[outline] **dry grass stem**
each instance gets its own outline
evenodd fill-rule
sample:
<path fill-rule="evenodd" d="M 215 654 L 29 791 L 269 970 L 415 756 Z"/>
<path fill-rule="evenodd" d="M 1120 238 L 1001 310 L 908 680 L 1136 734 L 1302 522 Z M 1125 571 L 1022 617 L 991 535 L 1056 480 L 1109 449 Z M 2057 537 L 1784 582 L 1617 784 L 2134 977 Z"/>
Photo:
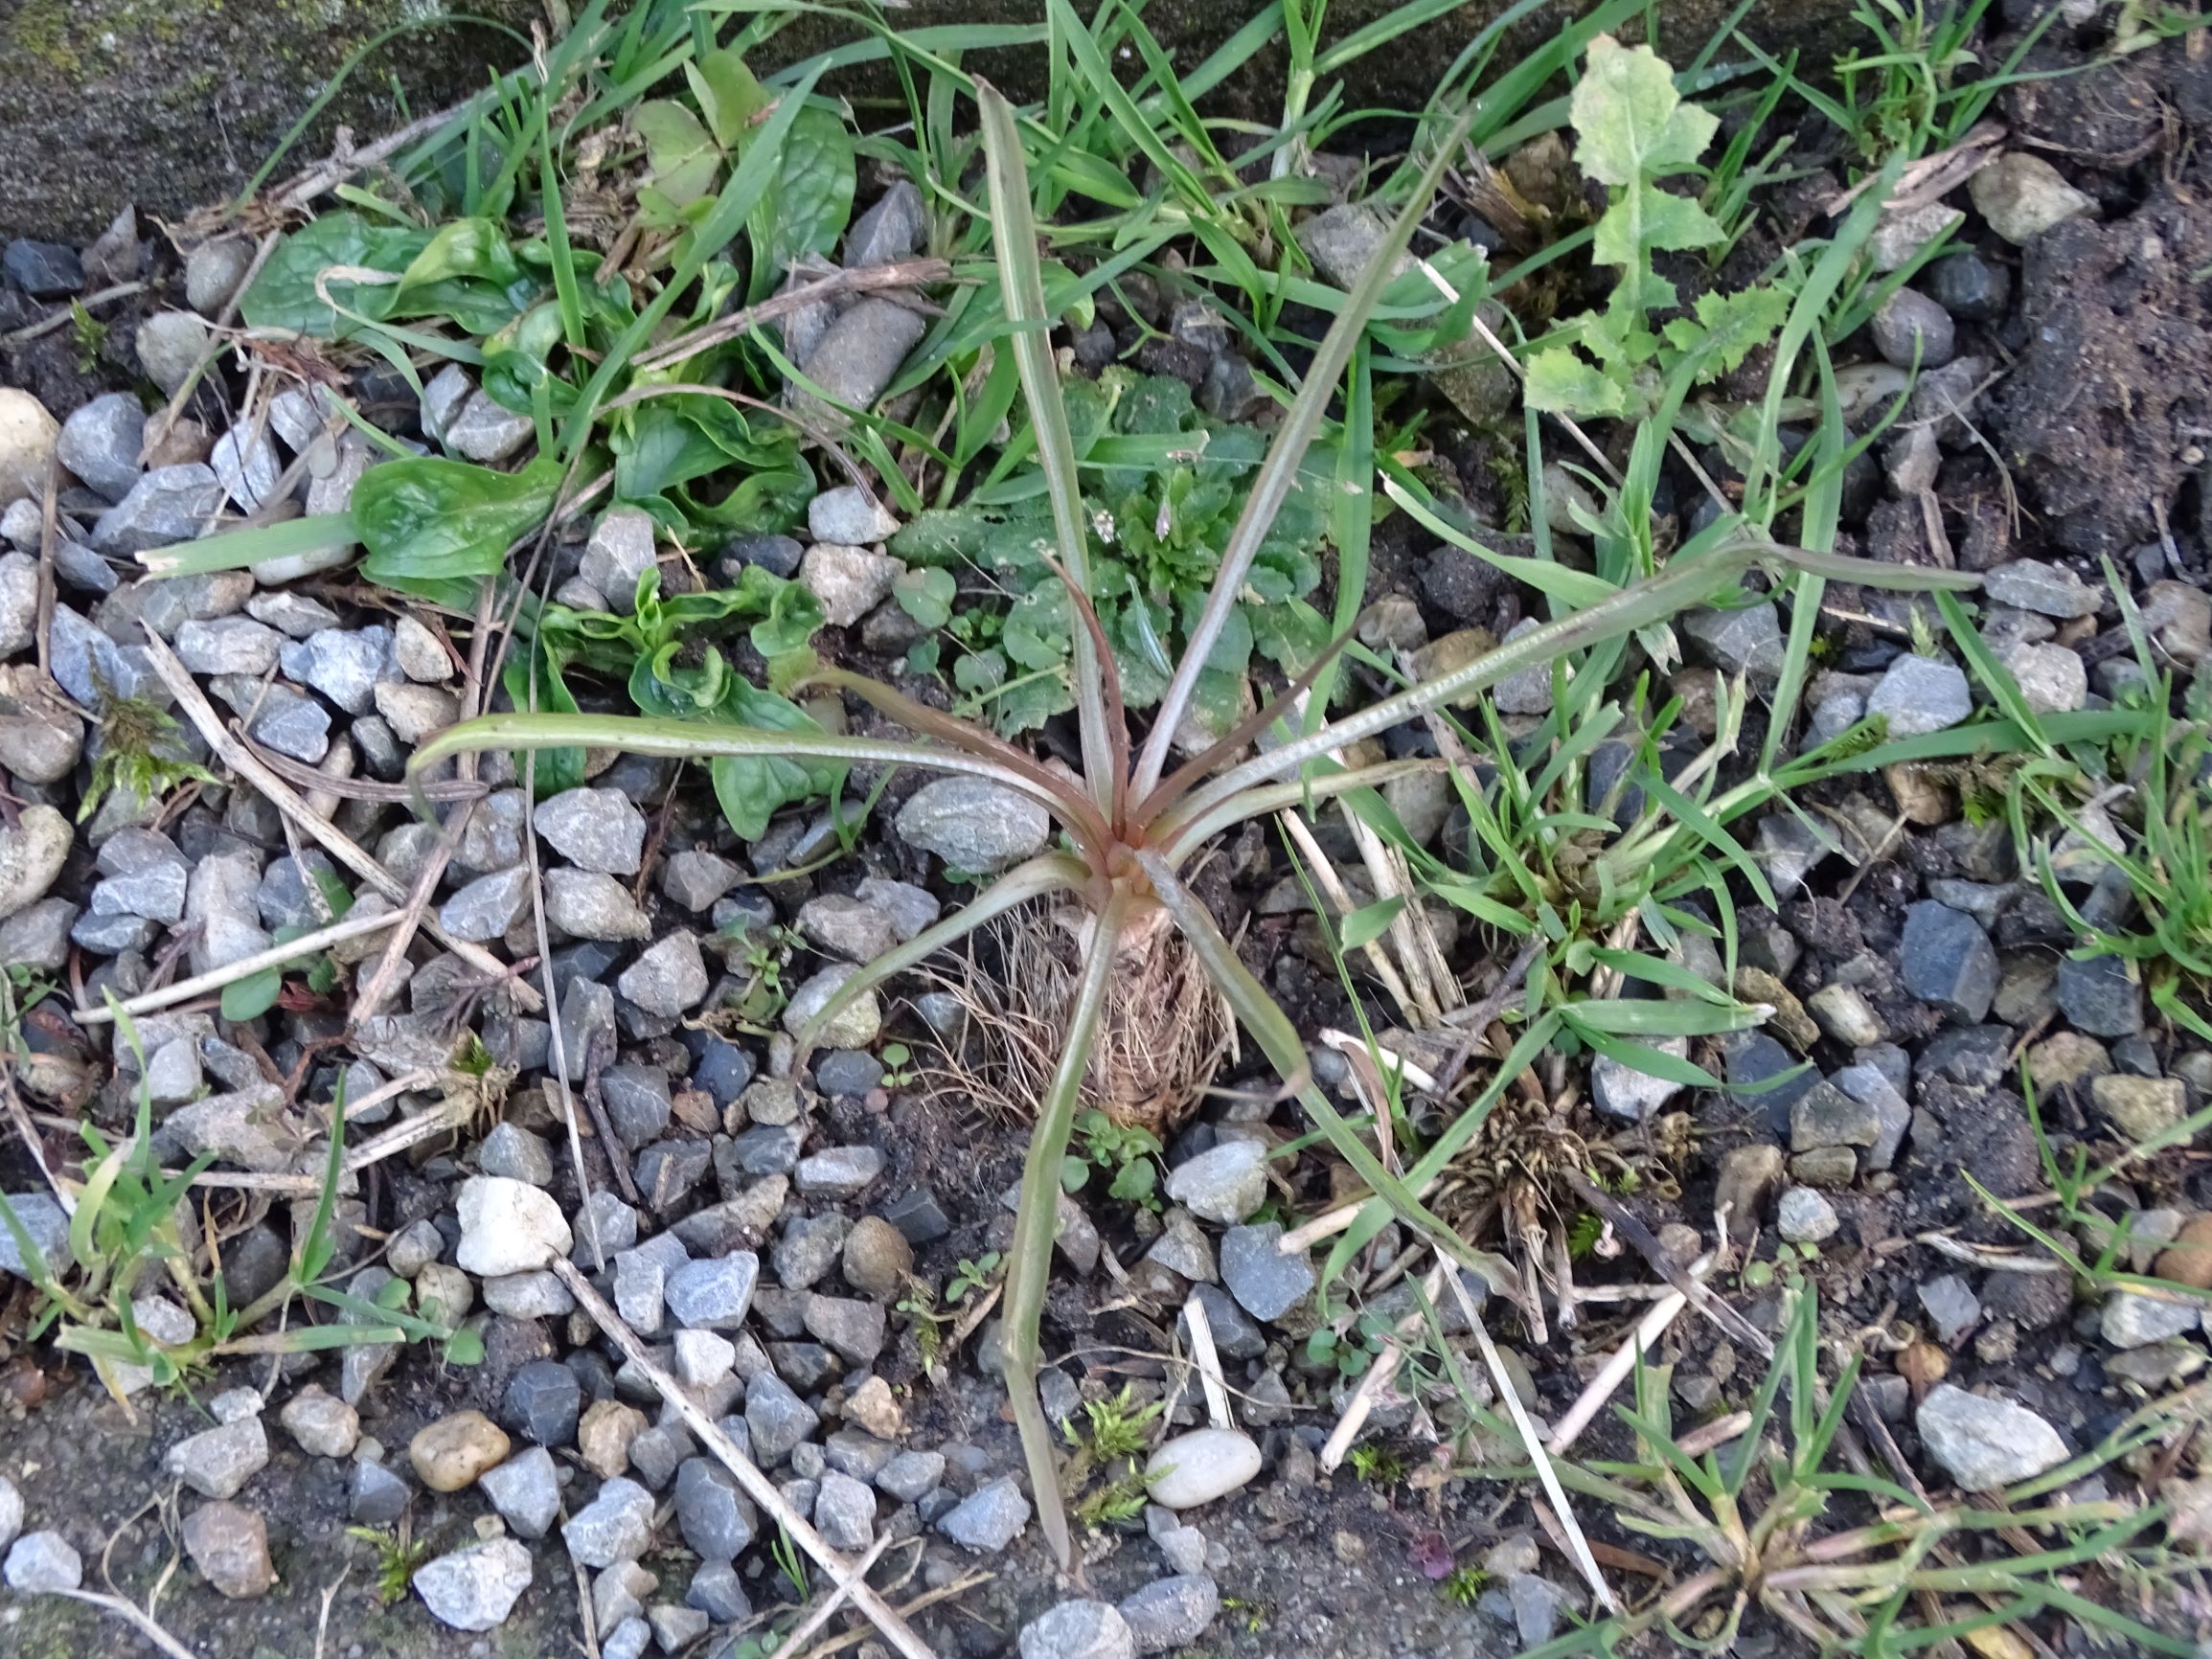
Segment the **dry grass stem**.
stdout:
<path fill-rule="evenodd" d="M 389 928 L 400 920 L 396 912 L 346 920 L 282 944 L 277 944 L 203 974 L 143 993 L 119 1006 L 130 1016 L 150 1012 L 221 990 L 224 987 L 268 969 L 299 962 L 338 943 Z M 114 1017 L 105 1006 L 72 1010 L 72 1017 L 80 1024 L 98 1024 Z"/>

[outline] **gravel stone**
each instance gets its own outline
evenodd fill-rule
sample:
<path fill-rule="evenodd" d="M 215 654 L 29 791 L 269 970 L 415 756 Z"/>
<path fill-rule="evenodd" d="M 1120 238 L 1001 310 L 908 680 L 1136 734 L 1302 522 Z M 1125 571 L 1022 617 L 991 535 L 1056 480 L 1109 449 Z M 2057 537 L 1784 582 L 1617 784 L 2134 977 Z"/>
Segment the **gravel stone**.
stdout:
<path fill-rule="evenodd" d="M 854 1365 L 868 1365 L 881 1352 L 888 1332 L 885 1309 L 877 1303 L 812 1293 L 806 1298 L 803 1316 L 806 1330 Z"/>
<path fill-rule="evenodd" d="M 710 1621 L 705 1613 L 690 1607 L 662 1603 L 649 1609 L 647 1616 L 649 1625 L 664 1654 L 675 1655 L 706 1633 Z"/>
<path fill-rule="evenodd" d="M 2041 714 L 2074 712 L 2086 707 L 2087 695 L 2087 670 L 2076 651 L 2059 645 L 2018 642 L 1999 651 L 1999 660 L 2015 679 L 2029 709 Z"/>
<path fill-rule="evenodd" d="M 878 1489 L 894 1498 L 905 1502 L 916 1502 L 942 1483 L 946 1461 L 941 1453 L 930 1451 L 905 1451 L 893 1458 L 876 1473 L 875 1482 Z"/>
<path fill-rule="evenodd" d="M 433 1492 L 462 1491 L 507 1457 L 512 1443 L 507 1434 L 480 1411 L 463 1411 L 442 1418 L 421 1429 L 410 1442 L 407 1454 L 418 1478 Z"/>
<path fill-rule="evenodd" d="M 731 1561 L 750 1545 L 758 1529 L 754 1508 L 739 1488 L 735 1477 L 718 1462 L 703 1457 L 692 1457 L 682 1464 L 675 1478 L 674 1500 L 677 1521 L 686 1544 L 704 1561 Z"/>
<path fill-rule="evenodd" d="M 416 1571 L 411 1584 L 434 1617 L 450 1628 L 472 1632 L 490 1630 L 502 1625 L 534 1579 L 531 1552 L 512 1538 L 499 1538 L 442 1557 Z"/>
<path fill-rule="evenodd" d="M 851 223 L 842 245 L 842 264 L 849 269 L 894 263 L 912 258 L 923 247 L 927 229 L 926 214 L 920 191 L 910 180 L 901 178 Z"/>
<path fill-rule="evenodd" d="M 880 1175 L 884 1162 L 882 1152 L 867 1145 L 829 1148 L 798 1162 L 791 1171 L 800 1194 L 809 1198 L 836 1200 L 855 1197 Z M 751 1172 L 770 1175 L 781 1171 L 762 1170 Z"/>
<path fill-rule="evenodd" d="M 984 1486 L 943 1515 L 937 1522 L 938 1531 L 972 1553 L 996 1554 L 1005 1550 L 1022 1531 L 1031 1516 L 1031 1507 L 1011 1476 Z"/>
<path fill-rule="evenodd" d="M 758 1462 L 771 1466 L 784 1460 L 819 1426 L 819 1416 L 781 1378 L 770 1372 L 752 1375 L 747 1384 L 744 1417 Z"/>
<path fill-rule="evenodd" d="M 616 981 L 617 991 L 649 1013 L 674 1019 L 703 1002 L 710 989 L 710 980 L 696 935 L 687 930 L 673 931 L 647 949 Z"/>
<path fill-rule="evenodd" d="M 672 1101 L 667 1074 L 657 1067 L 627 1064 L 611 1067 L 602 1074 L 601 1084 L 604 1103 L 616 1137 L 633 1150 L 649 1145 L 666 1132 L 672 1117 Z"/>
<path fill-rule="evenodd" d="M 612 875 L 634 875 L 639 872 L 647 828 L 644 814 L 628 797 L 616 789 L 588 787 L 571 789 L 539 803 L 534 817 L 535 827 L 547 843 L 578 868 Z"/>
<path fill-rule="evenodd" d="M 1988 937 L 1972 917 L 1932 900 L 1912 903 L 1907 909 L 1900 951 L 1900 973 L 1910 993 L 1937 1006 L 1962 1024 L 1978 1024 L 1987 1015 L 1996 989 L 1999 966 Z"/>
<path fill-rule="evenodd" d="M 796 920 L 800 932 L 822 952 L 855 963 L 867 963 L 884 954 L 901 941 L 893 917 L 857 898 L 832 894 L 812 898 L 801 907 Z"/>
<path fill-rule="evenodd" d="M 82 1580 L 82 1561 L 78 1553 L 57 1531 L 42 1531 L 25 1534 L 13 1542 L 0 1574 L 17 1594 L 30 1595 L 80 1588 Z"/>
<path fill-rule="evenodd" d="M 1835 1235 L 1840 1224 L 1834 1208 L 1824 1195 L 1811 1188 L 1799 1186 L 1790 1188 L 1782 1194 L 1777 1210 L 1777 1227 L 1783 1239 L 1791 1242 L 1817 1244 Z"/>
<path fill-rule="evenodd" d="M 554 868 L 542 872 L 547 922 L 572 938 L 615 943 L 650 939 L 652 923 L 621 881 L 606 874 L 568 868 Z"/>
<path fill-rule="evenodd" d="M 153 313 L 138 324 L 132 338 L 142 370 L 165 396 L 174 396 L 206 353 L 210 334 L 204 320 L 187 311 L 170 310 Z"/>
<path fill-rule="evenodd" d="M 2055 992 L 2059 1009 L 2075 1030 L 2098 1037 L 2116 1038 L 2133 1034 L 2143 1030 L 2143 995 L 2139 976 L 2128 960 L 2110 955 L 2082 960 L 2066 955 L 2058 962 Z"/>
<path fill-rule="evenodd" d="M 738 1251 L 717 1260 L 687 1262 L 669 1275 L 665 1292 L 667 1310 L 684 1327 L 715 1330 L 741 1329 L 759 1280 L 759 1257 L 751 1251 Z"/>
<path fill-rule="evenodd" d="M 1920 1405 L 1915 1422 L 1928 1456 L 1967 1492 L 1992 1491 L 2029 1479 L 2063 1463 L 2071 1455 L 2056 1430 L 2036 1413 L 2010 1401 L 1973 1395 L 1949 1382 L 1938 1384 Z"/>
<path fill-rule="evenodd" d="M 352 1455 L 360 1439 L 359 1417 L 353 1407 L 334 1398 L 316 1385 L 305 1387 L 283 1408 L 279 1420 L 302 1450 L 314 1457 L 344 1458 Z"/>
<path fill-rule="evenodd" d="M 800 364 L 809 378 L 834 401 L 827 403 L 810 392 L 795 392 L 790 401 L 810 420 L 841 428 L 847 417 L 836 404 L 864 410 L 872 406 L 899 371 L 906 356 L 928 330 L 924 318 L 889 300 L 866 296 L 839 314 Z"/>
<path fill-rule="evenodd" d="M 464 942 L 482 943 L 502 939 L 528 912 L 534 888 L 527 866 L 518 866 L 480 876 L 458 889 L 440 908 L 440 921 L 451 935 Z"/>
<path fill-rule="evenodd" d="M 1021 1629 L 1018 1642 L 1021 1659 L 1132 1659 L 1137 1650 L 1132 1635 L 1121 1613 L 1110 1604 L 1095 1601 L 1076 1600 L 1063 1602 Z"/>
<path fill-rule="evenodd" d="M 662 893 L 684 909 L 696 913 L 706 912 L 745 878 L 741 868 L 713 853 L 696 851 L 683 851 L 671 855 L 663 865 L 660 881 Z"/>
<path fill-rule="evenodd" d="M 905 1237 L 888 1221 L 871 1215 L 856 1221 L 843 1243 L 842 1275 L 854 1288 L 879 1301 L 888 1302 L 900 1293 L 913 1268 L 913 1248 Z"/>
<path fill-rule="evenodd" d="M 686 1593 L 686 1604 L 696 1609 L 714 1623 L 732 1624 L 750 1619 L 752 1612 L 751 1602 L 732 1563 L 703 1562 L 693 1576 Z"/>
<path fill-rule="evenodd" d="M 464 1182 L 456 1204 L 463 1235 L 456 1254 L 457 1264 L 469 1273 L 490 1277 L 538 1269 L 571 1249 L 575 1238 L 557 1201 L 540 1189 L 510 1178 L 478 1175 Z"/>
<path fill-rule="evenodd" d="M 193 672 L 205 675 L 223 674 L 262 675 L 277 667 L 283 639 L 274 629 L 244 616 L 226 616 L 208 621 L 187 620 L 177 630 L 173 644 L 178 659 Z"/>
<path fill-rule="evenodd" d="M 809 549 L 801 563 L 798 580 L 817 601 L 830 626 L 851 627 L 890 596 L 894 582 L 906 569 L 900 560 L 866 547 L 820 539 Z"/>
<path fill-rule="evenodd" d="M 540 1446 L 565 1445 L 574 1441 L 582 1406 L 582 1386 L 575 1373 L 556 1360 L 536 1360 L 520 1368 L 510 1381 L 503 1397 L 503 1415 L 510 1425 Z M 490 1302 L 490 1284 L 487 1282 L 487 1298 Z"/>
<path fill-rule="evenodd" d="M 943 860 L 949 867 L 973 875 L 995 873 L 1043 850 L 1051 831 L 1051 819 L 1040 805 L 997 784 L 970 777 L 942 777 L 921 786 L 896 817 L 897 833 L 909 844 Z"/>
<path fill-rule="evenodd" d="M 1201 1219 L 1224 1225 L 1240 1224 L 1260 1208 L 1266 1195 L 1266 1148 L 1254 1140 L 1226 1141 L 1179 1164 L 1167 1175 L 1166 1193 Z"/>
<path fill-rule="evenodd" d="M 1680 626 L 1688 646 L 1702 661 L 1731 675 L 1745 674 L 1769 685 L 1778 677 L 1785 654 L 1785 645 L 1776 607 L 1769 600 L 1726 610 L 1703 609 L 1689 611 L 1681 620 Z"/>
<path fill-rule="evenodd" d="M 139 458 L 147 416 L 136 396 L 120 391 L 94 398 L 72 413 L 61 425 L 55 451 L 64 468 L 110 503 L 122 501 L 141 476 Z"/>
<path fill-rule="evenodd" d="M 595 526 L 580 563 L 580 576 L 604 598 L 609 608 L 625 616 L 634 611 L 637 581 L 645 571 L 656 565 L 655 528 L 651 517 L 641 509 L 624 507 L 606 511 Z"/>
<path fill-rule="evenodd" d="M 1997 235 L 2015 245 L 2022 245 L 2068 218 L 2094 216 L 2095 200 L 2069 184 L 2049 162 L 2022 150 L 2009 150 L 1970 178 L 1969 193 L 1974 206 Z"/>
<path fill-rule="evenodd" d="M 1918 1300 L 1933 1325 L 1938 1341 L 1947 1347 L 1954 1347 L 1981 1319 L 1981 1306 L 1963 1278 L 1953 1274 L 1946 1274 L 1925 1282 L 1916 1288 Z"/>
<path fill-rule="evenodd" d="M 266 1434 L 260 1417 L 254 1416 L 224 1423 L 186 1438 L 171 1447 L 164 1461 L 165 1469 L 206 1497 L 224 1501 L 235 1496 L 252 1477 L 267 1465 L 269 1454 Z"/>
<path fill-rule="evenodd" d="M 376 706 L 377 686 L 392 681 L 390 670 L 394 635 L 390 627 L 379 625 L 351 630 L 333 627 L 319 630 L 304 640 L 285 645 L 281 655 L 286 676 L 316 691 L 351 716 L 368 716 Z"/>
<path fill-rule="evenodd" d="M 429 736 L 452 724 L 459 716 L 459 700 L 452 693 L 432 687 L 394 681 L 379 681 L 374 690 L 376 710 L 403 745 L 418 746 Z"/>
<path fill-rule="evenodd" d="M 559 1511 L 561 1490 L 555 1460 L 543 1444 L 531 1447 L 480 1476 L 478 1483 L 512 1530 L 522 1538 L 535 1539 L 546 1536 Z"/>
<path fill-rule="evenodd" d="M 1196 1429 L 1169 1441 L 1155 1450 L 1146 1466 L 1147 1486 L 1153 1502 L 1176 1511 L 1197 1507 L 1242 1488 L 1258 1474 L 1262 1466 L 1261 1448 L 1249 1437 L 1234 1429 L 1208 1427 Z"/>
<path fill-rule="evenodd" d="M 1983 576 L 1983 594 L 1993 602 L 2047 616 L 2069 620 L 2095 614 L 2101 603 L 2100 594 L 2067 567 L 2032 559 L 2020 559 L 1998 564 Z"/>
<path fill-rule="evenodd" d="M 225 1501 L 201 1505 L 183 1520 L 183 1543 L 194 1565 L 218 1592 L 229 1599 L 249 1599 L 262 1594 L 277 1581 L 268 1554 L 266 1529 L 262 1516 L 251 1510 Z"/>
<path fill-rule="evenodd" d="M 1216 1581 L 1209 1575 L 1180 1575 L 1155 1581 L 1120 1602 L 1118 1610 L 1131 1636 L 1136 1654 L 1165 1653 L 1197 1642 L 1219 1613 L 1220 1598 Z"/>
<path fill-rule="evenodd" d="M 274 496 L 283 468 L 275 445 L 266 430 L 256 431 L 246 426 L 235 426 L 214 442 L 208 460 L 231 501 L 245 512 L 254 512 Z"/>
<path fill-rule="evenodd" d="M 201 524 L 222 506 L 224 489 L 213 469 L 201 463 L 153 468 L 140 475 L 125 495 L 95 523 L 90 540 L 95 551 L 119 557 L 194 538 Z"/>
<path fill-rule="evenodd" d="M 1306 1254 L 1284 1254 L 1277 1246 L 1284 1230 L 1279 1222 L 1231 1227 L 1221 1239 L 1220 1262 L 1222 1281 L 1241 1305 L 1258 1320 L 1280 1320 L 1311 1293 L 1316 1280 Z"/>
<path fill-rule="evenodd" d="M 1899 288 L 1875 311 L 1870 330 L 1874 344 L 1885 360 L 1901 368 L 1938 368 L 1950 361 L 1955 350 L 1955 325 L 1940 302 L 1908 288 Z"/>
<path fill-rule="evenodd" d="M 2092 1099 L 2098 1108 L 2131 1143 L 2140 1143 L 2178 1125 L 2188 1113 L 2185 1086 L 2179 1079 L 2140 1078 L 2124 1074 L 2095 1077 L 2091 1084 Z"/>
<path fill-rule="evenodd" d="M 881 543 L 900 529 L 899 519 L 863 489 L 849 484 L 820 491 L 808 503 L 809 529 L 814 542 L 855 546 Z"/>
<path fill-rule="evenodd" d="M 118 830 L 101 846 L 96 865 L 103 879 L 92 890 L 91 912 L 96 915 L 128 915 L 171 924 L 183 920 L 191 868 L 170 837 L 152 830 L 131 827 Z"/>
<path fill-rule="evenodd" d="M 354 1462 L 350 1489 L 349 1514 L 354 1522 L 371 1526 L 389 1526 L 397 1523 L 407 1509 L 411 1494 L 405 1482 L 378 1463 Z"/>
<path fill-rule="evenodd" d="M 1971 716 L 1973 708 L 1970 685 L 1964 672 L 1948 661 L 1906 652 L 1895 659 L 1868 699 L 1867 714 L 1886 716 L 1888 736 L 1893 739 L 1928 734 L 1959 725 Z"/>
<path fill-rule="evenodd" d="M 854 1553 L 864 1551 L 873 1541 L 875 1530 L 876 1495 L 870 1488 L 849 1474 L 831 1469 L 822 1476 L 816 1491 L 812 1521 L 832 1548 Z"/>
<path fill-rule="evenodd" d="M 563 1524 L 562 1535 L 571 1555 L 583 1565 L 597 1569 L 640 1557 L 650 1542 L 655 1504 L 650 1492 L 625 1476 L 604 1482 L 591 1502 Z"/>
<path fill-rule="evenodd" d="M 1646 1122 L 1685 1088 L 1681 1082 L 1642 1072 L 1603 1054 L 1594 1059 L 1589 1073 L 1593 1102 L 1604 1114 L 1632 1123 Z M 1687 1036 L 1650 1038 L 1645 1046 L 1687 1062 L 1689 1045 Z"/>

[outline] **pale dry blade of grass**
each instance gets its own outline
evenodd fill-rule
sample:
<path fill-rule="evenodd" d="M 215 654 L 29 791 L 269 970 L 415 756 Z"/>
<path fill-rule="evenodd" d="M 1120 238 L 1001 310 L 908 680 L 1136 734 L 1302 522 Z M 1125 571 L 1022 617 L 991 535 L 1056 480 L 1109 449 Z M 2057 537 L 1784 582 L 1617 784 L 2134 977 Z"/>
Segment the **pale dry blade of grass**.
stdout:
<path fill-rule="evenodd" d="M 119 1006 L 129 1015 L 150 1012 L 217 991 L 234 983 L 267 969 L 302 962 L 331 945 L 396 926 L 402 919 L 399 912 L 348 919 L 287 943 L 275 945 L 200 975 L 143 993 Z M 113 1019 L 111 1008 L 71 1010 L 72 1017 L 81 1024 L 96 1024 Z"/>

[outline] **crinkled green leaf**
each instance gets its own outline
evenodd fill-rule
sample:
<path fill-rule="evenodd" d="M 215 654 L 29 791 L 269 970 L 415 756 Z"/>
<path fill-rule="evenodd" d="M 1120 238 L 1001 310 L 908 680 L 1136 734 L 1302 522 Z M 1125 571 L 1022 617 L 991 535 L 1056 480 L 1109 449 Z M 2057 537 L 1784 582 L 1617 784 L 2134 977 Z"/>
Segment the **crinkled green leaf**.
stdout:
<path fill-rule="evenodd" d="M 785 805 L 825 795 L 841 781 L 845 769 L 841 765 L 803 757 L 722 757 L 710 761 L 710 773 L 718 802 L 732 829 L 741 839 L 755 840 L 764 833 L 771 816 Z M 720 719 L 760 730 L 819 732 L 815 722 L 790 700 L 750 685 L 741 676 L 731 675 Z"/>
<path fill-rule="evenodd" d="M 1768 341 L 1789 316 L 1790 296 L 1770 285 L 1761 285 L 1729 293 L 1710 292 L 1700 297 L 1693 308 L 1694 319 L 1677 318 L 1669 322 L 1663 330 L 1670 344 L 1682 352 L 1699 354 L 1700 361 L 1699 378 L 1708 380 L 1734 371 L 1750 352 Z"/>
<path fill-rule="evenodd" d="M 362 543 L 369 551 L 361 572 L 385 586 L 440 599 L 451 599 L 457 583 L 472 594 L 474 581 L 500 570 L 511 543 L 542 522 L 554 503 L 561 469 L 557 461 L 542 455 L 515 473 L 433 457 L 416 457 L 371 467 L 355 487 L 351 511 Z"/>
<path fill-rule="evenodd" d="M 1552 346 L 1534 354 L 1528 361 L 1523 397 L 1529 405 L 1542 412 L 1585 417 L 1616 417 L 1626 412 L 1627 398 L 1621 384 L 1565 348 Z"/>
<path fill-rule="evenodd" d="M 317 280 L 326 269 L 338 266 L 364 268 L 401 275 L 428 243 L 431 234 L 419 228 L 368 219 L 352 212 L 330 213 L 285 235 L 239 301 L 240 318 L 248 327 L 289 330 L 322 338 L 342 338 L 358 330 L 353 320 L 339 317 L 316 291 Z M 376 289 L 335 278 L 330 285 L 333 299 L 353 309 L 363 309 L 360 300 Z"/>
<path fill-rule="evenodd" d="M 1718 119 L 1702 109 L 1681 103 L 1669 67 L 1649 46 L 1623 47 L 1612 35 L 1600 34 L 1591 39 L 1583 75 L 1570 101 L 1570 118 L 1577 134 L 1575 159 L 1585 174 L 1616 189 L 1694 167 L 1717 129 Z"/>
<path fill-rule="evenodd" d="M 950 572 L 940 568 L 918 568 L 908 570 L 896 579 L 893 585 L 893 597 L 907 615 L 924 628 L 933 629 L 943 627 L 949 621 L 958 586 Z"/>
<path fill-rule="evenodd" d="M 652 187 L 673 207 L 680 210 L 707 195 L 721 166 L 724 153 L 708 129 L 691 110 L 673 101 L 655 100 L 639 104 L 632 115 L 632 125 L 645 143 Z"/>
<path fill-rule="evenodd" d="M 764 229 L 767 262 L 775 269 L 785 269 L 805 256 L 830 254 L 849 221 L 855 187 L 855 153 L 853 139 L 840 119 L 826 108 L 809 107 L 799 113 L 780 159 L 777 177 L 755 218 L 756 236 Z"/>

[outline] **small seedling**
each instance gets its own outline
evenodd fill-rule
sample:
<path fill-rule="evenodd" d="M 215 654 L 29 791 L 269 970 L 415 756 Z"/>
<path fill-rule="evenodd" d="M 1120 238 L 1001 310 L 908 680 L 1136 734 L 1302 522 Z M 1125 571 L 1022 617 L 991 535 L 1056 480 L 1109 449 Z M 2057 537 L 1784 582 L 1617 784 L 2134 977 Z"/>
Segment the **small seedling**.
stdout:
<path fill-rule="evenodd" d="M 404 1517 L 396 1529 L 384 1529 L 361 1525 L 347 1528 L 347 1535 L 368 1544 L 376 1554 L 376 1591 L 381 1604 L 389 1606 L 405 1598 L 415 1572 L 430 1557 L 428 1543 L 412 1539 Z"/>
<path fill-rule="evenodd" d="M 1384 1447 L 1373 1443 L 1354 1447 L 1349 1457 L 1355 1474 L 1361 1483 L 1387 1489 L 1400 1485 L 1405 1477 L 1405 1466 L 1401 1457 Z"/>
<path fill-rule="evenodd" d="M 1079 1114 L 1072 1135 L 1081 1151 L 1062 1160 L 1061 1189 L 1071 1194 L 1083 1189 L 1093 1169 L 1110 1172 L 1109 1195 L 1156 1211 L 1161 1207 L 1156 1193 L 1163 1146 L 1158 1136 L 1141 1125 L 1119 1124 L 1099 1108 L 1088 1108 Z"/>
<path fill-rule="evenodd" d="M 94 317 L 80 300 L 70 301 L 71 323 L 76 348 L 77 370 L 80 374 L 89 375 L 96 371 L 109 335 L 109 326 Z"/>
<path fill-rule="evenodd" d="M 888 1091 L 911 1086 L 918 1073 L 911 1068 L 914 1057 L 911 1048 L 906 1043 L 894 1041 L 883 1045 L 878 1056 L 885 1070 L 878 1085 Z"/>
<path fill-rule="evenodd" d="M 992 1251 L 976 1260 L 962 1259 L 957 1262 L 955 1272 L 947 1284 L 944 1299 L 947 1306 L 956 1304 L 970 1292 L 986 1286 L 999 1271 L 1002 1261 L 1001 1253 Z"/>
<path fill-rule="evenodd" d="M 1445 1600 L 1463 1607 L 1472 1607 L 1489 1585 L 1490 1576 L 1478 1567 L 1471 1565 L 1454 1567 L 1440 1582 L 1439 1592 Z"/>
<path fill-rule="evenodd" d="M 810 1578 L 806 1559 L 785 1527 L 779 1522 L 776 1538 L 770 1545 L 771 1555 L 777 1567 L 792 1589 L 796 1600 L 804 1603 L 810 1593 Z"/>

